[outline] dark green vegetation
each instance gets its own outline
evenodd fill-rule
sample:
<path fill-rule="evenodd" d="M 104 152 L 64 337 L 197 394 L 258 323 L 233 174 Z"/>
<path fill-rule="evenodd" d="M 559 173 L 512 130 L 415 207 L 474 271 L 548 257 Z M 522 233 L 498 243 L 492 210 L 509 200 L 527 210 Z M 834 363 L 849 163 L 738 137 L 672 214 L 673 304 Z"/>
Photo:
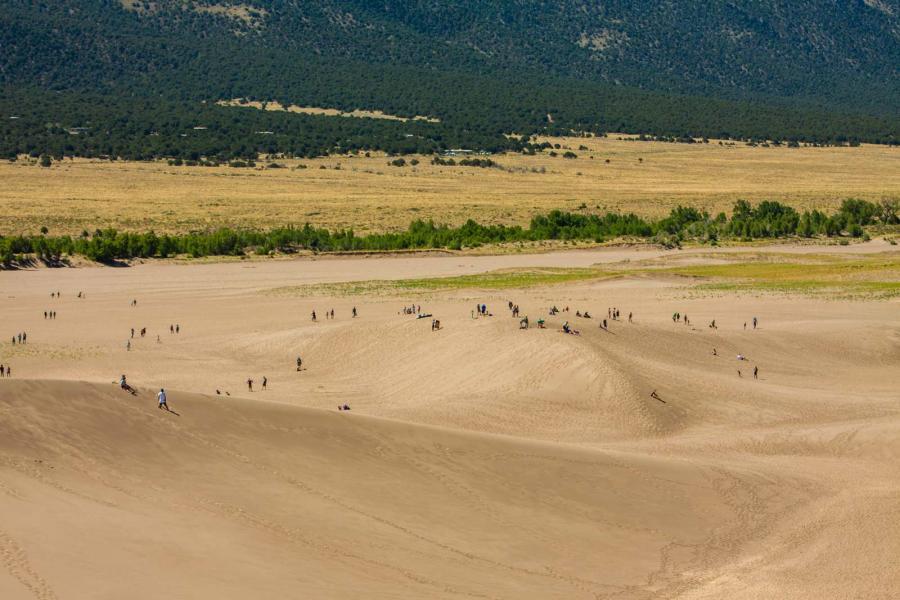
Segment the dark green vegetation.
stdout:
<path fill-rule="evenodd" d="M 136 158 L 159 157 L 255 158 L 257 153 L 282 153 L 306 156 L 369 148 L 401 154 L 463 147 L 478 150 L 519 149 L 522 144 L 502 134 L 626 131 L 676 139 L 711 137 L 843 143 L 857 140 L 890 143 L 900 141 L 900 76 L 900 9 L 894 0 L 835 2 L 829 0 L 730 2 L 559 1 L 405 0 L 200 0 L 0 0 L 0 156 L 18 153 Z M 427 115 L 439 118 L 441 123 L 399 122 L 304 116 L 216 106 L 214 101 L 241 97 L 344 109 L 375 109 L 401 116 Z"/>
<path fill-rule="evenodd" d="M 459 249 L 491 244 L 553 240 L 588 240 L 598 242 L 611 238 L 639 238 L 673 247 L 688 239 L 715 244 L 719 238 L 746 240 L 769 238 L 828 236 L 865 236 L 863 226 L 895 226 L 900 222 L 897 203 L 886 201 L 881 205 L 859 200 L 846 200 L 836 214 L 826 215 L 818 211 L 799 213 L 792 208 L 776 202 L 763 202 L 755 207 L 744 201 L 737 201 L 730 219 L 723 212 L 715 217 L 692 208 L 678 207 L 667 217 L 658 221 L 647 221 L 633 214 L 584 215 L 557 211 L 534 217 L 528 228 L 501 225 L 485 226 L 470 220 L 459 228 L 416 220 L 403 232 L 357 236 L 352 230 L 330 231 L 306 225 L 302 228 L 286 227 L 263 232 L 222 229 L 211 232 L 171 235 L 119 232 L 115 230 L 98 230 L 91 234 L 86 231 L 79 238 L 46 236 L 46 231 L 34 236 L 0 237 L 0 261 L 6 266 L 26 263 L 24 255 L 31 254 L 50 264 L 59 263 L 64 255 L 81 255 L 101 263 L 122 259 L 189 255 L 193 257 L 241 255 L 249 251 L 259 254 L 305 250 L 317 252 L 352 251 L 384 251 L 414 249 Z"/>

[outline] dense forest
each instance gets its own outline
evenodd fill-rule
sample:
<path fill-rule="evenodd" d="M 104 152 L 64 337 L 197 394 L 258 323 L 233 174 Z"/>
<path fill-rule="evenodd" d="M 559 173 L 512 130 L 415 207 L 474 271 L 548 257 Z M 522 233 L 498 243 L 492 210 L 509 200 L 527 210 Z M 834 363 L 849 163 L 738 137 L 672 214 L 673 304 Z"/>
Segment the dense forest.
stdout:
<path fill-rule="evenodd" d="M 504 135 L 624 132 L 671 137 L 762 139 L 831 143 L 900 141 L 900 22 L 890 4 L 817 0 L 798 2 L 667 2 L 648 7 L 633 0 L 605 2 L 519 0 L 515 2 L 462 0 L 433 1 L 279 0 L 0 0 L 0 155 L 29 154 L 108 156 L 125 158 L 214 156 L 226 159 L 271 152 L 307 156 L 373 148 L 399 154 L 459 147 L 490 151 L 521 147 Z M 215 101 L 235 98 L 352 110 L 369 109 L 406 117 L 429 115 L 440 122 L 398 122 L 320 117 L 217 106 Z"/>
<path fill-rule="evenodd" d="M 869 226 L 896 227 L 900 222 L 900 203 L 887 200 L 879 204 L 849 198 L 835 214 L 827 215 L 817 210 L 801 213 L 779 202 L 765 201 L 755 206 L 743 200 L 736 202 L 730 217 L 723 213 L 713 216 L 693 208 L 677 207 L 665 218 L 656 221 L 646 220 L 633 214 L 582 214 L 557 211 L 535 216 L 528 227 L 496 225 L 486 226 L 471 220 L 458 227 L 436 224 L 432 221 L 415 220 L 405 231 L 358 236 L 351 230 L 331 231 L 309 225 L 260 231 L 221 229 L 215 231 L 173 235 L 146 233 L 120 232 L 113 229 L 84 231 L 80 237 L 53 236 L 45 229 L 38 235 L 0 237 L 0 264 L 6 268 L 28 264 L 31 255 L 48 264 L 60 264 L 67 255 L 79 255 L 102 263 L 135 258 L 163 258 L 181 255 L 194 257 L 243 255 L 248 252 L 263 255 L 304 250 L 316 252 L 357 251 L 390 251 L 416 249 L 443 249 L 458 250 L 492 244 L 554 240 L 574 240 L 600 242 L 615 238 L 640 239 L 675 248 L 687 239 L 715 245 L 719 239 L 752 240 L 770 238 L 837 236 L 864 237 Z"/>

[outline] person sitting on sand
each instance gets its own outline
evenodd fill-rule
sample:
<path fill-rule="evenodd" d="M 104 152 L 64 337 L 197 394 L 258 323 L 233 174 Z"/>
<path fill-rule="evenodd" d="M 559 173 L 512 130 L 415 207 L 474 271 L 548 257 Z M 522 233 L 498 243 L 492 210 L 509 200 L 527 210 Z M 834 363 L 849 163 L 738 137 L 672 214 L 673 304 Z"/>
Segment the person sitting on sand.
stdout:
<path fill-rule="evenodd" d="M 583 317 L 588 319 L 592 318 L 589 312 L 586 311 L 583 313 Z"/>
<path fill-rule="evenodd" d="M 571 328 L 568 323 L 568 321 L 566 321 L 563 325 L 562 331 L 567 334 L 580 335 L 580 332 Z"/>
<path fill-rule="evenodd" d="M 339 411 L 347 411 L 351 410 L 349 406 L 350 405 L 344 404 L 343 405 L 339 405 L 338 408 Z"/>
<path fill-rule="evenodd" d="M 576 310 L 576 317 L 580 317 L 582 316 L 579 310 Z"/>
<path fill-rule="evenodd" d="M 717 356 L 717 352 L 716 348 L 713 348 L 712 353 L 715 356 Z"/>
<path fill-rule="evenodd" d="M 745 356 L 741 354 L 738 354 L 737 356 L 737 360 L 742 361 L 746 360 Z"/>
<path fill-rule="evenodd" d="M 540 318 L 542 319 L 538 319 L 537 324 L 540 329 L 544 329 L 545 327 L 545 323 L 544 319 Z"/>
<path fill-rule="evenodd" d="M 528 329 L 529 327 L 529 321 L 527 316 L 524 317 L 524 318 L 520 320 L 520 329 Z"/>
<path fill-rule="evenodd" d="M 657 393 L 658 392 L 654 389 L 650 394 L 650 397 L 661 401 L 661 399 Z"/>
<path fill-rule="evenodd" d="M 165 391 L 161 388 L 158 394 L 158 409 L 164 409 L 170 412 L 170 410 L 167 404 L 167 399 Z"/>

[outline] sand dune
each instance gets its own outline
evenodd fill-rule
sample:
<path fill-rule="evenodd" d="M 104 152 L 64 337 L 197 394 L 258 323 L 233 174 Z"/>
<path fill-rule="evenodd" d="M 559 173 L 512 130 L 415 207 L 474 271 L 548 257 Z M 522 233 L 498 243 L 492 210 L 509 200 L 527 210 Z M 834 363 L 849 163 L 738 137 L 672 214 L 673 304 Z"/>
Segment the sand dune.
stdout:
<path fill-rule="evenodd" d="M 26 345 L 2 344 L 2 363 L 15 365 L 15 377 L 0 379 L 0 598 L 633 598 L 891 598 L 900 594 L 900 317 L 896 302 L 837 302 L 785 296 L 715 296 L 692 294 L 670 280 L 642 278 L 507 291 L 460 290 L 414 297 L 297 297 L 264 293 L 287 280 L 331 281 L 474 270 L 530 257 L 492 258 L 467 264 L 451 259 L 336 261 L 214 265 L 3 273 L 3 327 L 30 331 Z M 511 297 L 532 320 L 545 315 L 549 328 L 520 331 L 504 306 Z M 442 320 L 442 332 L 398 310 L 414 299 Z M 635 320 L 597 327 L 610 305 L 635 314 Z M 156 409 L 154 391 L 169 387 L 173 416 Z M 536 264 L 590 260 L 579 254 L 531 257 Z M 140 392 L 132 397 L 111 382 L 123 371 Z M 147 326 L 150 335 L 123 349 L 131 327 Z M 338 318 L 311 323 L 308 311 L 333 308 Z M 487 302 L 496 316 L 472 319 L 474 302 Z M 49 304 L 49 282 L 58 283 L 65 295 Z M 582 331 L 578 337 L 558 332 L 563 319 Z M 690 315 L 693 325 L 671 322 L 674 310 Z M 545 314 L 551 304 L 572 309 L 553 318 Z M 57 321 L 42 320 L 44 306 L 58 310 Z M 762 318 L 758 330 L 742 326 L 753 314 Z M 574 318 L 575 309 L 590 309 L 595 319 Z M 296 354 L 304 355 L 304 372 L 293 368 Z M 264 374 L 270 389 L 258 391 Z M 176 321 L 183 333 L 167 332 Z"/>
<path fill-rule="evenodd" d="M 113 386 L 57 382 L 5 382 L 0 389 L 3 417 L 3 562 L 15 581 L 4 583 L 4 597 L 27 597 L 16 581 L 39 597 L 157 597 L 166 590 L 191 597 L 455 597 L 459 596 L 560 598 L 672 596 L 695 587 L 698 581 L 715 590 L 726 584 L 707 573 L 762 564 L 784 547 L 742 554 L 743 545 L 810 502 L 813 513 L 790 528 L 818 539 L 817 520 L 851 538 L 860 533 L 847 522 L 865 499 L 867 510 L 896 515 L 889 490 L 868 490 L 822 500 L 821 484 L 797 470 L 789 475 L 774 466 L 739 466 L 734 459 L 710 461 L 652 457 L 635 453 L 590 450 L 385 421 L 350 413 L 326 412 L 254 401 L 171 393 L 177 417 L 156 410 L 151 389 L 132 397 Z M 840 563 L 843 553 L 830 555 L 795 558 Z M 887 581 L 897 576 L 874 565 L 870 576 Z"/>

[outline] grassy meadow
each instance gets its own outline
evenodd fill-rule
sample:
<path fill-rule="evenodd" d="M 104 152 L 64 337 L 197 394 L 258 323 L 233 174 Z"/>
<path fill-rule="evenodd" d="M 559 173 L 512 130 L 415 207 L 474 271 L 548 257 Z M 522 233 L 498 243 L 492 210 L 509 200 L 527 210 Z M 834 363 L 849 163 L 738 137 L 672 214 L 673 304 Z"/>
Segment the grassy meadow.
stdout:
<path fill-rule="evenodd" d="M 549 140 L 562 146 L 558 156 L 509 154 L 492 157 L 503 169 L 432 165 L 424 156 L 416 166 L 392 167 L 383 155 L 276 161 L 287 168 L 265 168 L 262 160 L 256 168 L 170 166 L 164 162 L 115 162 L 68 159 L 43 169 L 30 160 L 0 163 L 0 234 L 34 234 L 44 225 L 56 236 L 111 226 L 123 230 L 180 233 L 217 227 L 258 228 L 307 223 L 330 228 L 352 227 L 360 234 L 405 228 L 411 220 L 425 217 L 456 226 L 471 217 L 484 224 L 526 224 L 533 214 L 553 210 L 634 212 L 645 217 L 660 217 L 680 203 L 713 212 L 729 211 L 735 199 L 783 201 L 799 209 L 833 210 L 848 196 L 874 201 L 900 197 L 900 148 L 866 145 L 854 148 L 796 148 L 735 145 L 642 142 L 611 138 L 565 138 Z M 568 147 L 578 158 L 562 158 Z"/>

